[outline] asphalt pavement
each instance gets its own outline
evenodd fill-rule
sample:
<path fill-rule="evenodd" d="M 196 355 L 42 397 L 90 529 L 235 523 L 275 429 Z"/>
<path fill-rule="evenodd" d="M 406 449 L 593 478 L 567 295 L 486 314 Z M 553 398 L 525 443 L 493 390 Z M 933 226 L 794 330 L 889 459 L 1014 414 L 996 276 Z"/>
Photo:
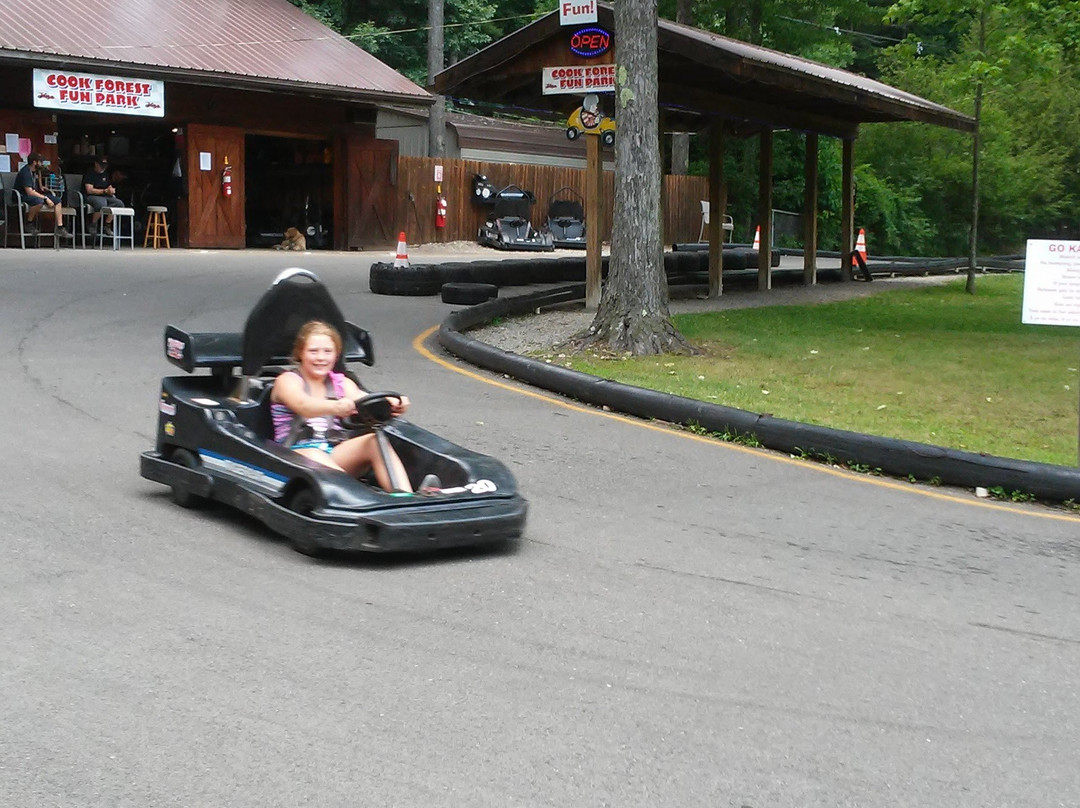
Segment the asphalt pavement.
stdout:
<path fill-rule="evenodd" d="M 440 352 L 428 335 L 451 309 L 436 298 L 382 297 L 368 292 L 367 267 L 386 252 L 285 254 L 268 251 L 0 251 L 0 391 L 6 459 L 0 506 L 5 562 L 0 568 L 0 806 L 109 806 L 680 806 L 1072 806 L 1080 803 L 1075 741 L 1080 735 L 1079 519 L 1060 510 L 982 501 L 964 492 L 872 478 L 700 437 L 568 402 L 469 367 Z M 377 365 L 360 373 L 367 387 L 405 391 L 414 402 L 408 418 L 462 445 L 501 458 L 512 468 L 531 507 L 524 539 L 511 549 L 419 557 L 317 561 L 297 554 L 257 523 L 221 507 L 189 512 L 173 506 L 165 489 L 138 476 L 138 454 L 153 445 L 159 380 L 171 371 L 160 350 L 166 322 L 197 331 L 236 329 L 275 274 L 289 265 L 310 268 L 326 282 L 348 317 L 374 334 Z"/>

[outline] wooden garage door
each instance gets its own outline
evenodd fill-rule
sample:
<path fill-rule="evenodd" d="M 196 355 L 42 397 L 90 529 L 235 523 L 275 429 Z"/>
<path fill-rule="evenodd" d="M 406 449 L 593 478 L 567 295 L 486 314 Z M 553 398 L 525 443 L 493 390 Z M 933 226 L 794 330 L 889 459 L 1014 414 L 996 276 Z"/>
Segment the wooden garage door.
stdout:
<path fill-rule="evenodd" d="M 354 136 L 347 139 L 346 205 L 347 211 L 347 247 L 351 249 L 370 249 L 396 246 L 397 231 L 395 219 L 398 145 L 396 141 L 369 139 Z"/>
<path fill-rule="evenodd" d="M 241 248 L 245 246 L 245 231 L 244 131 L 237 128 L 190 124 L 186 130 L 187 157 L 189 246 L 197 248 Z M 226 157 L 232 168 L 232 196 L 227 198 L 222 193 L 221 177 Z M 207 171 L 200 168 L 200 154 L 209 154 L 211 168 Z"/>

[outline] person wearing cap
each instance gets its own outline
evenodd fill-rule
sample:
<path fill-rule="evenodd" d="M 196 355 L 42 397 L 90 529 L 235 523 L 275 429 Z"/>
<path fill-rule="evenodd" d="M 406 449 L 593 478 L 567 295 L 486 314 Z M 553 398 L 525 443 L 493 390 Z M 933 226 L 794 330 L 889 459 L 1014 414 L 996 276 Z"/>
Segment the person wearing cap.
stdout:
<path fill-rule="evenodd" d="M 115 189 L 110 180 L 108 168 L 109 164 L 107 156 L 102 155 L 95 158 L 93 170 L 87 171 L 83 177 L 85 199 L 93 210 L 90 223 L 90 231 L 96 231 L 102 214 L 102 208 L 111 207 L 123 207 L 124 203 L 115 196 Z M 113 236 L 112 225 L 113 218 L 110 211 L 105 214 L 104 232 L 105 236 Z"/>
<path fill-rule="evenodd" d="M 41 184 L 39 174 L 44 164 L 44 156 L 36 151 L 28 155 L 26 164 L 20 169 L 16 177 L 15 186 L 28 208 L 26 220 L 31 234 L 37 233 L 37 218 L 43 207 L 56 218 L 55 231 L 57 236 L 67 239 L 68 233 L 62 225 L 61 211 L 62 201 L 59 196 L 49 193 Z"/>

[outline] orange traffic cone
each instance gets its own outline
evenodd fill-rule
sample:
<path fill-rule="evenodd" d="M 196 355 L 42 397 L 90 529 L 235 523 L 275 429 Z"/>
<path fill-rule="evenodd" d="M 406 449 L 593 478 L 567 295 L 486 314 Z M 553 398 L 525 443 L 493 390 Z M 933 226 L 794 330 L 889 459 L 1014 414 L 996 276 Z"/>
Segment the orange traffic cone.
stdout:
<path fill-rule="evenodd" d="M 394 268 L 406 268 L 410 266 L 407 253 L 406 234 L 402 230 L 399 234 L 396 257 L 394 263 Z"/>
<path fill-rule="evenodd" d="M 752 247 L 753 250 L 760 250 L 760 226 L 758 226 L 755 235 Z"/>
<path fill-rule="evenodd" d="M 868 257 L 865 234 L 865 230 L 860 227 L 857 238 L 854 253 L 858 253 L 863 258 L 863 265 L 866 264 Z M 852 256 L 852 268 L 858 268 L 858 261 L 854 254 Z"/>

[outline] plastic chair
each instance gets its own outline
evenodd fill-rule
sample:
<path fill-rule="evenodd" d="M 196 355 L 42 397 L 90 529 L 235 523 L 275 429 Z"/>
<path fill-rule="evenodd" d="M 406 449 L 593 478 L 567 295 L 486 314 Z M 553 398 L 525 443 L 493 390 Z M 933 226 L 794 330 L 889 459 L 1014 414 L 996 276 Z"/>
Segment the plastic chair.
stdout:
<path fill-rule="evenodd" d="M 33 239 L 36 246 L 40 246 L 41 238 L 51 238 L 56 240 L 55 232 L 32 232 L 26 219 L 29 207 L 14 186 L 17 174 L 13 172 L 6 172 L 3 177 L 4 218 L 13 224 L 18 222 L 19 247 L 26 249 L 28 239 Z M 4 245 L 6 245 L 12 229 L 10 224 L 5 226 Z"/>
<path fill-rule="evenodd" d="M 706 228 L 710 220 L 710 203 L 706 200 L 701 200 L 701 226 L 698 241 L 702 243 Z M 723 242 L 729 241 L 729 237 L 733 232 L 733 218 L 729 215 L 725 215 L 723 221 L 722 226 L 724 233 Z"/>
<path fill-rule="evenodd" d="M 66 186 L 65 207 L 74 212 L 73 227 L 69 229 L 72 234 L 77 234 L 81 239 L 81 246 L 85 249 L 87 245 L 87 214 L 92 213 L 82 189 L 82 174 L 66 174 L 65 179 Z"/>

